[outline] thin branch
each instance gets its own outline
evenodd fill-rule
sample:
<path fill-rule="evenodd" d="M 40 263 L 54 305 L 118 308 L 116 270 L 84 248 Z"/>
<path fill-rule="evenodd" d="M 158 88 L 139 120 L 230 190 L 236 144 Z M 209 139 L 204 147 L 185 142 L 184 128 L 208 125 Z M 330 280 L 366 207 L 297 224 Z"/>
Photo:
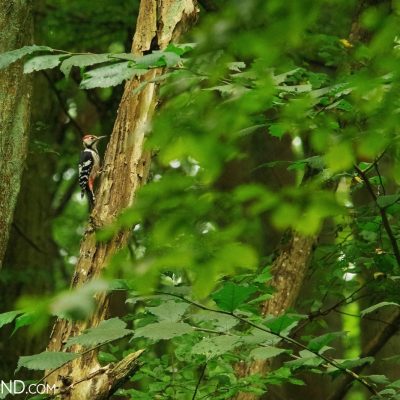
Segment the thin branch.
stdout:
<path fill-rule="evenodd" d="M 204 376 L 207 365 L 207 362 L 205 362 L 200 373 L 199 378 L 196 385 L 195 390 L 193 394 L 192 400 L 195 400 L 198 390 L 199 387 Z"/>
<path fill-rule="evenodd" d="M 363 316 L 359 314 L 354 314 L 350 313 L 335 309 L 333 311 L 339 314 L 353 317 L 378 322 L 383 324 L 392 326 L 396 328 L 399 328 L 399 326 L 387 321 L 376 318 L 371 317 L 367 316 Z"/>
<path fill-rule="evenodd" d="M 316 319 L 320 317 L 328 315 L 328 314 L 344 304 L 348 304 L 350 303 L 349 299 L 352 302 L 357 301 L 359 298 L 354 299 L 354 296 L 362 290 L 373 281 L 368 281 L 361 286 L 349 295 L 345 297 L 336 303 L 329 307 L 324 310 L 320 309 L 313 313 L 309 314 L 307 320 L 296 328 L 292 333 L 292 336 L 296 336 L 297 333 L 310 323 Z"/>
<path fill-rule="evenodd" d="M 84 131 L 77 122 L 74 118 L 69 112 L 66 106 L 65 105 L 63 100 L 59 91 L 55 86 L 52 80 L 48 74 L 43 69 L 42 73 L 46 78 L 49 83 L 50 87 L 56 96 L 60 106 L 64 113 L 68 118 L 77 131 L 82 135 L 84 134 Z"/>
<path fill-rule="evenodd" d="M 21 237 L 33 248 L 38 252 L 44 254 L 48 254 L 44 251 L 29 238 L 18 226 L 15 222 L 12 222 L 12 226 Z"/>
<path fill-rule="evenodd" d="M 53 209 L 52 214 L 53 217 L 57 217 L 62 213 L 69 202 L 71 198 L 74 193 L 78 183 L 77 179 L 72 179 L 69 184 L 57 206 Z"/>
<path fill-rule="evenodd" d="M 363 171 L 356 165 L 353 166 L 364 182 L 368 191 L 373 199 L 375 204 L 377 207 L 380 213 L 383 225 L 388 236 L 398 265 L 400 266 L 400 250 L 398 246 L 397 241 L 391 227 L 387 216 L 386 209 L 380 206 L 378 202 L 378 198 L 374 191 L 374 190 L 369 180 L 364 171 Z"/>

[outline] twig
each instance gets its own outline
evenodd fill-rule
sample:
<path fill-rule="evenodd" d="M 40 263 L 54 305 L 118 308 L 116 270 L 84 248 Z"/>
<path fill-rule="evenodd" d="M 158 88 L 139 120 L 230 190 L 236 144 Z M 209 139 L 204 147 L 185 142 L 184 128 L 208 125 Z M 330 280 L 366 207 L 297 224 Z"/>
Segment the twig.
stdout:
<path fill-rule="evenodd" d="M 47 73 L 43 69 L 42 73 L 46 78 L 49 83 L 50 86 L 56 96 L 60 106 L 63 111 L 67 117 L 68 117 L 72 124 L 81 135 L 85 134 L 83 130 L 80 126 L 70 113 L 65 105 L 63 100 L 58 89 L 55 86 L 53 82 Z"/>
<path fill-rule="evenodd" d="M 378 202 L 378 198 L 374 191 L 372 186 L 369 180 L 364 171 L 363 171 L 355 164 L 354 167 L 363 180 L 365 184 L 367 189 L 370 194 L 380 213 L 383 225 L 388 236 L 395 256 L 398 265 L 400 266 L 400 250 L 397 243 L 396 239 L 391 227 L 387 216 L 386 209 L 380 206 Z"/>
<path fill-rule="evenodd" d="M 350 313 L 335 309 L 333 311 L 339 314 L 353 317 L 378 322 L 383 324 L 392 326 L 396 328 L 399 328 L 399 325 L 395 325 L 391 322 L 390 322 L 376 318 L 371 317 L 367 316 L 363 316 L 358 314 L 354 314 Z"/>
<path fill-rule="evenodd" d="M 53 217 L 57 217 L 62 213 L 69 202 L 71 198 L 74 193 L 78 183 L 77 179 L 72 179 L 69 184 L 57 206 L 53 209 L 52 214 Z"/>
<path fill-rule="evenodd" d="M 207 362 L 205 362 L 200 373 L 200 375 L 196 385 L 195 390 L 193 394 L 192 400 L 195 400 L 198 390 L 199 387 L 204 376 L 207 365 Z"/>
<path fill-rule="evenodd" d="M 38 252 L 44 254 L 48 254 L 44 251 L 29 238 L 18 226 L 15 222 L 12 222 L 12 226 L 21 237 L 33 248 Z"/>

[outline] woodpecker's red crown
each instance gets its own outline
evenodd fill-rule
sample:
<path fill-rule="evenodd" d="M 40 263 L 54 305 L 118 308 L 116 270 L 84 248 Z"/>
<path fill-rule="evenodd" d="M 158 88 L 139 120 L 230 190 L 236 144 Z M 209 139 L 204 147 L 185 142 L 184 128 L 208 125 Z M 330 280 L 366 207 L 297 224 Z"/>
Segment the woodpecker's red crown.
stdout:
<path fill-rule="evenodd" d="M 99 140 L 106 137 L 107 136 L 100 136 L 98 137 L 94 135 L 89 134 L 87 135 L 86 135 L 82 138 L 84 146 L 87 147 L 89 147 L 96 143 Z"/>

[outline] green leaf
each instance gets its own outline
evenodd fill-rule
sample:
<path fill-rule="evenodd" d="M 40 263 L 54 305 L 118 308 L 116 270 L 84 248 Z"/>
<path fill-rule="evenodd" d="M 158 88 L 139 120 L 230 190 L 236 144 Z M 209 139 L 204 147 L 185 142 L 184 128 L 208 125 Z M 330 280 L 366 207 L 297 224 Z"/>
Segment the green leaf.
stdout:
<path fill-rule="evenodd" d="M 278 124 L 271 124 L 269 127 L 269 131 L 270 135 L 278 138 L 282 138 L 283 135 L 287 132 L 287 128 L 286 125 L 276 123 Z"/>
<path fill-rule="evenodd" d="M 108 342 L 118 339 L 133 333 L 134 332 L 126 328 L 126 323 L 118 318 L 113 318 L 101 322 L 97 327 L 86 329 L 81 335 L 70 338 L 66 344 L 66 348 L 76 344 L 89 347 Z"/>
<path fill-rule="evenodd" d="M 156 341 L 161 340 L 166 340 L 189 333 L 193 332 L 192 326 L 186 323 L 166 321 L 162 321 L 158 323 L 153 323 L 137 329 L 135 331 L 134 337 L 145 337 Z"/>
<path fill-rule="evenodd" d="M 10 51 L 0 54 L 0 69 L 4 69 L 5 68 L 16 61 L 31 53 L 39 51 L 47 51 L 52 52 L 53 50 L 52 48 L 45 46 L 41 46 L 33 45 L 31 46 L 25 46 L 19 49 Z"/>
<path fill-rule="evenodd" d="M 49 69 L 57 67 L 60 63 L 62 59 L 66 57 L 66 55 L 43 55 L 34 57 L 27 61 L 24 65 L 24 73 L 31 73 L 35 71 L 41 71 L 39 70 Z"/>
<path fill-rule="evenodd" d="M 400 306 L 398 303 L 392 302 L 381 302 L 376 304 L 361 311 L 360 315 L 363 316 L 372 312 L 380 308 L 387 306 L 395 306 L 399 307 Z"/>
<path fill-rule="evenodd" d="M 291 361 L 285 362 L 285 365 L 292 367 L 317 367 L 322 364 L 324 360 L 311 352 L 307 350 L 303 350 L 299 353 L 300 357 L 301 358 Z"/>
<path fill-rule="evenodd" d="M 277 317 L 273 317 L 265 321 L 264 323 L 272 332 L 282 334 L 284 335 L 289 333 L 291 329 L 295 327 L 301 319 L 306 318 L 300 315 L 294 314 L 286 314 Z"/>
<path fill-rule="evenodd" d="M 214 329 L 221 332 L 225 332 L 231 329 L 239 323 L 237 319 L 232 316 L 218 313 L 214 312 L 204 311 L 193 315 L 193 319 L 198 322 L 210 322 L 213 328 Z"/>
<path fill-rule="evenodd" d="M 341 360 L 337 359 L 335 360 L 341 367 L 342 368 L 352 369 L 356 367 L 362 366 L 366 364 L 372 364 L 374 361 L 374 357 L 364 357 L 366 358 L 350 359 Z M 328 372 L 337 371 L 337 368 L 332 366 L 328 368 Z"/>
<path fill-rule="evenodd" d="M 80 355 L 76 353 L 56 352 L 46 352 L 30 356 L 20 356 L 17 367 L 16 372 L 20 370 L 20 368 L 24 367 L 31 370 L 49 370 L 57 368 L 70 361 L 74 359 L 79 357 Z"/>
<path fill-rule="evenodd" d="M 89 66 L 109 61 L 111 61 L 110 54 L 88 54 L 86 55 L 75 55 L 68 58 L 61 63 L 60 69 L 64 74 L 67 78 L 69 76 L 71 69 L 75 66 L 80 68 Z"/>
<path fill-rule="evenodd" d="M 250 355 L 253 359 L 258 360 L 265 360 L 271 358 L 272 358 L 283 353 L 287 352 L 287 350 L 269 346 L 265 347 L 258 347 L 254 349 L 250 352 Z"/>
<path fill-rule="evenodd" d="M 335 339 L 339 337 L 346 336 L 346 332 L 331 332 L 333 333 L 328 333 L 314 338 L 310 340 L 307 347 L 311 350 L 314 351 L 318 352 Z"/>
<path fill-rule="evenodd" d="M 165 320 L 173 322 L 176 322 L 181 319 L 181 318 L 189 306 L 189 303 L 170 301 L 168 301 L 156 307 L 148 307 L 147 310 L 151 313 L 158 317 L 159 320 Z"/>
<path fill-rule="evenodd" d="M 133 63 L 129 61 L 121 62 L 102 67 L 97 68 L 86 73 L 83 80 L 79 86 L 83 89 L 92 89 L 98 87 L 106 87 L 115 86 L 135 76 L 140 76 L 148 71 L 145 69 L 138 69 L 134 68 Z"/>
<path fill-rule="evenodd" d="M 191 43 L 175 44 L 171 43 L 166 47 L 165 52 L 171 52 L 176 54 L 180 56 L 192 50 L 196 47 L 196 43 Z"/>
<path fill-rule="evenodd" d="M 206 356 L 207 359 L 210 359 L 219 356 L 228 352 L 241 343 L 240 341 L 240 337 L 236 336 L 224 335 L 211 338 L 205 338 L 201 341 L 193 346 L 192 351 L 193 354 L 198 354 Z"/>
<path fill-rule="evenodd" d="M 257 290 L 255 287 L 243 286 L 235 284 L 231 282 L 227 282 L 221 289 L 212 295 L 213 300 L 214 300 L 220 309 L 227 311 L 232 312 L 236 309 L 242 304 Z"/>
<path fill-rule="evenodd" d="M 252 345 L 265 344 L 263 345 L 273 346 L 281 341 L 281 338 L 271 333 L 265 332 L 258 329 L 253 329 L 250 335 L 246 335 L 241 337 L 241 339 L 245 344 Z"/>
<path fill-rule="evenodd" d="M 377 197 L 377 201 L 378 205 L 382 208 L 385 208 L 389 206 L 393 205 L 399 201 L 400 200 L 400 196 L 397 194 L 393 194 L 395 195 L 386 195 Z"/>
<path fill-rule="evenodd" d="M 24 313 L 16 318 L 14 330 L 13 329 L 12 335 L 14 335 L 16 331 L 22 327 L 26 326 L 31 325 L 35 322 L 37 317 L 35 313 L 34 312 L 30 312 L 28 313 Z"/>
<path fill-rule="evenodd" d="M 16 310 L 15 311 L 11 311 L 0 314 L 0 328 L 7 324 L 8 324 L 14 321 L 14 320 L 18 315 L 22 314 L 22 311 Z"/>

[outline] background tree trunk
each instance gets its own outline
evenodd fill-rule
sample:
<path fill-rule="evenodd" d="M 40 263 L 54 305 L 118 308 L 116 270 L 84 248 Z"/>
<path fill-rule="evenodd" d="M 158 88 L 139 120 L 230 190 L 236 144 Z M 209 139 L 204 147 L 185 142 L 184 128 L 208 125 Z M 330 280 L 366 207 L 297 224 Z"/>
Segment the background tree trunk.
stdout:
<path fill-rule="evenodd" d="M 30 107 L 32 87 L 30 75 L 23 75 L 23 62 L 17 62 L 0 72 L 0 157 L 1 161 L 0 176 L 0 267 L 1 267 L 6 249 L 15 206 L 17 201 L 25 158 L 27 153 L 30 118 Z M 33 20 L 30 2 L 19 0 L 12 0 L 8 1 L 2 0 L 0 4 L 0 52 L 16 49 L 32 43 L 33 35 Z"/>
<path fill-rule="evenodd" d="M 0 293 L 0 312 L 8 311 L 14 308 L 17 300 L 23 295 L 37 295 L 47 293 L 54 288 L 55 277 L 61 275 L 61 262 L 57 247 L 52 238 L 52 202 L 55 183 L 52 179 L 57 163 L 57 154 L 46 151 L 35 145 L 35 140 L 53 148 L 57 137 L 56 132 L 60 130 L 59 110 L 55 99 L 43 74 L 38 73 L 34 76 L 32 106 L 31 142 L 22 179 L 21 189 L 19 193 L 1 274 L 2 289 Z M 2 356 L 0 363 L 0 376 L 11 378 L 17 363 L 18 354 L 32 354 L 40 352 L 46 344 L 46 334 L 40 337 L 36 336 L 30 340 L 26 340 L 27 331 L 23 328 L 10 338 L 12 326 L 0 330 L 0 352 Z"/>
<path fill-rule="evenodd" d="M 96 243 L 95 230 L 112 222 L 121 211 L 132 204 L 136 191 L 147 179 L 151 155 L 143 150 L 144 141 L 157 100 L 157 87 L 153 80 L 162 73 L 162 69 L 153 69 L 138 79 L 133 79 L 126 84 L 111 138 L 108 144 L 104 162 L 102 180 L 90 223 L 82 241 L 80 253 L 72 282 L 74 288 L 99 275 L 112 256 L 127 243 L 130 231 L 121 232 L 106 243 Z M 142 0 L 132 49 L 132 54 L 141 55 L 145 51 L 159 48 L 164 49 L 172 40 L 176 40 L 195 20 L 198 12 L 195 0 L 183 0 L 179 2 L 172 0 Z M 96 351 L 95 351 L 57 371 L 48 378 L 49 384 L 56 383 L 62 387 L 63 377 L 59 381 L 58 376 L 68 377 L 69 386 L 62 389 L 66 399 L 95 399 L 104 398 L 115 384 L 110 374 L 102 373 L 97 374 L 95 380 L 91 378 L 93 371 L 99 370 Z M 107 317 L 109 309 L 108 297 L 100 293 L 97 297 L 98 305 L 97 310 L 88 322 L 71 323 L 65 320 L 58 320 L 53 329 L 48 350 L 59 351 L 63 349 L 63 345 L 69 337 L 78 335 L 88 327 L 96 326 Z M 149 82 L 139 93 L 135 90 L 144 80 Z M 73 387 L 69 384 L 80 380 L 79 384 Z M 70 351 L 79 350 L 75 345 Z M 122 374 L 115 374 L 121 378 Z"/>

